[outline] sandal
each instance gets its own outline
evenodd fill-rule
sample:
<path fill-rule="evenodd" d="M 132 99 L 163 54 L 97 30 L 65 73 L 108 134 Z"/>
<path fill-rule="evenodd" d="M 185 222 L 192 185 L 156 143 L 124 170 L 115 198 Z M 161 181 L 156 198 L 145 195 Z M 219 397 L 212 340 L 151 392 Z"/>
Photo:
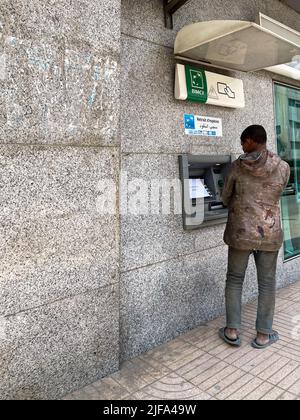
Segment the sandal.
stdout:
<path fill-rule="evenodd" d="M 269 340 L 266 344 L 262 345 L 258 343 L 257 344 L 256 338 L 253 340 L 251 344 L 253 348 L 258 349 L 264 349 L 275 343 L 280 339 L 279 334 L 278 332 L 274 331 L 270 334 L 269 335 Z"/>
<path fill-rule="evenodd" d="M 226 336 L 225 332 L 227 327 L 224 327 L 219 330 L 219 337 L 228 344 L 232 346 L 239 347 L 241 346 L 241 340 L 238 336 L 236 339 L 231 339 Z"/>

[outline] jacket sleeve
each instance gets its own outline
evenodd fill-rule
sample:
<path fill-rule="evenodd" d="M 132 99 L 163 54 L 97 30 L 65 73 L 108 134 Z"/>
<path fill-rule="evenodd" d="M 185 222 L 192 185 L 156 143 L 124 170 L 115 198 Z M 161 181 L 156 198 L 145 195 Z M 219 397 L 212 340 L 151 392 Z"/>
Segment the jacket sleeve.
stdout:
<path fill-rule="evenodd" d="M 234 192 L 235 182 L 235 167 L 233 164 L 230 169 L 229 173 L 226 179 L 224 187 L 222 193 L 222 199 L 225 206 L 228 206 L 231 200 L 232 196 Z"/>

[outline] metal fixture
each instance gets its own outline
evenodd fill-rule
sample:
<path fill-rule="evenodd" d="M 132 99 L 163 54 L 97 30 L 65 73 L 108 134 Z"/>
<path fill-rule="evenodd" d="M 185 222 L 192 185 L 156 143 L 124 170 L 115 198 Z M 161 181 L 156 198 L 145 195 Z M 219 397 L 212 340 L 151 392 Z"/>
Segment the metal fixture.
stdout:
<path fill-rule="evenodd" d="M 164 6 L 165 22 L 165 26 L 170 29 L 173 29 L 173 14 L 185 4 L 190 0 L 164 0 Z"/>

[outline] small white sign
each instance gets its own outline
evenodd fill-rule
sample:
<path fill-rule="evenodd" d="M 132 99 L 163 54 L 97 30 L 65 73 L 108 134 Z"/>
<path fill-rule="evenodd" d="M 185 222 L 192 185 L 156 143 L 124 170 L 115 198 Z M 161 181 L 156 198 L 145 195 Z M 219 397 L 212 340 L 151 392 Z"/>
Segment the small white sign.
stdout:
<path fill-rule="evenodd" d="M 196 67 L 192 69 L 190 65 L 189 73 L 194 72 L 194 76 L 192 76 L 192 82 L 194 78 L 197 84 L 196 89 L 201 90 L 200 87 L 204 86 L 203 91 L 199 96 L 198 100 L 193 97 L 193 84 L 188 88 L 186 66 L 182 64 L 176 64 L 175 89 L 175 98 L 179 100 L 188 100 L 205 103 L 210 105 L 233 108 L 245 108 L 245 98 L 243 81 L 239 79 L 233 78 L 220 74 L 204 71 L 204 84 L 200 85 L 201 78 L 196 76 L 203 70 Z M 207 98 L 205 102 L 205 97 Z"/>
<path fill-rule="evenodd" d="M 222 137 L 223 134 L 222 129 L 222 119 L 218 118 L 201 116 L 197 116 L 188 114 L 185 114 L 184 118 L 185 128 L 185 134 L 189 135 L 193 135 L 213 137 Z"/>
<path fill-rule="evenodd" d="M 190 184 L 190 198 L 192 199 L 201 198 L 205 198 L 210 196 L 204 185 L 204 180 L 200 179 L 191 179 L 189 180 Z"/>
<path fill-rule="evenodd" d="M 208 97 L 207 104 L 211 105 L 228 107 L 237 108 L 245 108 L 245 99 L 244 94 L 243 81 L 239 79 L 232 78 L 222 75 L 209 72 L 205 72 L 207 80 Z"/>

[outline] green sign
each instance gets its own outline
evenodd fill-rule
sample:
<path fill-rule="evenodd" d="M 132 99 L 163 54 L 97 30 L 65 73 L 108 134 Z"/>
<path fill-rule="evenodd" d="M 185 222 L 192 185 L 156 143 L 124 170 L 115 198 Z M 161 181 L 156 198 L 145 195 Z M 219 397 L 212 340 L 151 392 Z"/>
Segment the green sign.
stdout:
<path fill-rule="evenodd" d="M 188 95 L 187 99 L 198 102 L 206 103 L 208 99 L 207 81 L 204 69 L 195 68 L 189 65 L 185 65 L 185 70 L 187 90 Z"/>

